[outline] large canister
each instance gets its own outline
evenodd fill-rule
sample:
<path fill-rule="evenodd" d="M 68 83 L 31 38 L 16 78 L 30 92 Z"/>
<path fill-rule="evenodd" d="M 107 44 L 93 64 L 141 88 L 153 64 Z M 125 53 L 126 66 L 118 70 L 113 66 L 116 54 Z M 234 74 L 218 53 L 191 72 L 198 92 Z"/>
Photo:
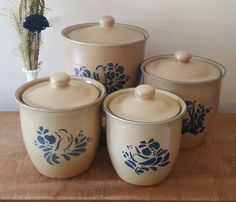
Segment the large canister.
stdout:
<path fill-rule="evenodd" d="M 148 37 L 148 33 L 144 29 L 134 26 L 115 23 L 114 17 L 108 16 L 104 16 L 99 19 L 99 23 L 91 23 L 74 25 L 66 28 L 62 31 L 65 41 L 65 48 L 66 70 L 68 74 L 92 78 L 97 80 L 104 84 L 108 93 L 110 93 L 123 88 L 134 87 L 138 84 L 138 80 L 139 64 L 143 61 L 146 41 Z"/>

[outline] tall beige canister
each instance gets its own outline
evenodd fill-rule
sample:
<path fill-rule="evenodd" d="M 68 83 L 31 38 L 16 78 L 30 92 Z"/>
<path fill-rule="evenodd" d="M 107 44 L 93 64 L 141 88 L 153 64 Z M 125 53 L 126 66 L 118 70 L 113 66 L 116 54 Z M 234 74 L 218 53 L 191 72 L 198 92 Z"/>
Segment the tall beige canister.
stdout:
<path fill-rule="evenodd" d="M 139 64 L 143 61 L 146 41 L 148 38 L 148 33 L 144 29 L 134 26 L 115 23 L 114 17 L 108 16 L 104 16 L 99 19 L 99 23 L 78 24 L 66 28 L 62 31 L 65 41 L 66 70 L 69 74 L 92 78 L 97 80 L 104 84 L 108 93 L 110 93 L 123 88 L 133 87 L 137 85 L 138 79 Z"/>

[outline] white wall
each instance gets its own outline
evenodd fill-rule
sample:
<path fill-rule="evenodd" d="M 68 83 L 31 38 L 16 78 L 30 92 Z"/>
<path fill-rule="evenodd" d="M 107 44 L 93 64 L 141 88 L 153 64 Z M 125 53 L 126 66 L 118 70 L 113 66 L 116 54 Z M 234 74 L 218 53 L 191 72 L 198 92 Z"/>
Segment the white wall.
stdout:
<path fill-rule="evenodd" d="M 44 38 L 44 43 L 41 54 L 41 60 L 44 61 L 40 75 L 43 76 L 64 70 L 63 63 L 63 41 L 60 32 L 64 27 L 72 24 L 97 21 L 98 17 L 105 14 L 114 16 L 118 22 L 140 26 L 148 30 L 150 34 L 150 38 L 147 45 L 146 57 L 167 53 L 172 53 L 181 48 L 187 49 L 194 54 L 204 56 L 218 61 L 226 66 L 228 73 L 224 80 L 223 84 L 220 110 L 226 112 L 236 112 L 236 78 L 235 80 L 236 72 L 236 4 L 236 0 L 47 0 L 47 6 L 51 9 L 47 14 L 52 27 L 43 32 Z M 26 79 L 24 74 L 21 70 L 22 66 L 20 59 L 16 57 L 13 50 L 16 43 L 16 36 L 7 18 L 0 16 L 0 111 L 18 110 L 14 98 L 14 93 L 17 87 L 21 85 Z M 4 8 L 9 0 L 0 0 L 0 8 Z"/>

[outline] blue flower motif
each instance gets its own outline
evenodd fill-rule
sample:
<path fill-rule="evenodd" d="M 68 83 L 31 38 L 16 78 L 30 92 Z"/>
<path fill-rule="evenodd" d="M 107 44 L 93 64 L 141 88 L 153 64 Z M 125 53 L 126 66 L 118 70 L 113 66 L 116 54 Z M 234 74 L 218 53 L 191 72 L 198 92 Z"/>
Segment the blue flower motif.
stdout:
<path fill-rule="evenodd" d="M 169 158 L 170 154 L 168 150 L 166 149 L 160 148 L 160 144 L 152 138 L 148 141 L 141 141 L 138 147 L 137 146 L 131 145 L 127 146 L 127 147 L 129 151 L 124 151 L 122 152 L 125 159 L 125 164 L 130 168 L 134 170 L 138 175 L 142 174 L 146 171 L 157 171 L 158 166 L 161 167 L 167 166 L 169 163 Z"/>
<path fill-rule="evenodd" d="M 74 137 L 71 133 L 70 135 L 67 130 L 63 129 L 59 129 L 55 134 L 49 134 L 49 130 L 48 129 L 44 129 L 44 127 L 39 127 L 37 134 L 36 141 L 35 139 L 34 143 L 38 148 L 42 150 L 43 154 L 43 156 L 50 165 L 54 165 L 59 164 L 61 163 L 61 159 L 63 159 L 67 161 L 70 161 L 72 157 L 77 157 L 81 155 L 82 153 L 86 152 L 86 147 L 88 144 L 90 140 L 90 138 L 86 137 L 81 129 L 80 134 Z M 61 142 L 63 142 L 63 148 L 60 147 L 62 147 Z"/>
<path fill-rule="evenodd" d="M 85 66 L 81 66 L 79 67 L 74 69 L 75 73 L 75 75 L 88 78 L 91 78 L 91 73 Z"/>
<path fill-rule="evenodd" d="M 206 115 L 211 112 L 211 107 L 207 108 L 205 108 L 205 106 L 201 104 L 197 104 L 197 102 L 195 101 L 186 101 L 188 117 L 189 118 L 183 119 L 182 124 L 182 135 L 184 135 L 186 133 L 190 133 L 194 135 L 198 135 L 200 133 L 204 132 L 205 128 L 204 123 Z"/>
<path fill-rule="evenodd" d="M 103 83 L 105 86 L 108 94 L 109 94 L 115 91 L 122 89 L 127 82 L 131 79 L 131 77 L 125 74 L 125 68 L 122 66 L 118 64 L 109 63 L 106 65 L 99 65 L 96 67 L 96 71 L 91 73 L 89 69 L 82 65 L 74 69 L 75 73 L 75 75 L 89 78 L 93 77 L 95 80 L 99 81 L 104 80 L 100 77 L 104 76 L 103 77 L 105 81 Z"/>
<path fill-rule="evenodd" d="M 105 80 L 105 84 L 104 82 L 108 95 L 109 94 L 115 91 L 122 89 L 125 84 L 131 79 L 131 77 L 126 75 L 125 73 L 125 69 L 124 67 L 119 65 L 120 64 L 108 63 L 107 66 L 101 65 L 100 65 L 95 69 L 98 70 L 102 70 L 104 75 Z M 99 78 L 97 73 L 97 75 L 93 76 L 96 78 Z"/>
<path fill-rule="evenodd" d="M 32 14 L 34 15 L 30 15 L 26 17 L 23 23 L 23 27 L 28 30 L 28 31 L 32 33 L 36 32 L 40 33 L 41 31 L 47 29 L 45 28 L 49 27 L 49 23 L 46 17 L 42 15 L 36 14 Z"/>
<path fill-rule="evenodd" d="M 45 138 L 51 146 L 53 144 L 56 142 L 56 138 L 52 135 L 46 135 Z"/>

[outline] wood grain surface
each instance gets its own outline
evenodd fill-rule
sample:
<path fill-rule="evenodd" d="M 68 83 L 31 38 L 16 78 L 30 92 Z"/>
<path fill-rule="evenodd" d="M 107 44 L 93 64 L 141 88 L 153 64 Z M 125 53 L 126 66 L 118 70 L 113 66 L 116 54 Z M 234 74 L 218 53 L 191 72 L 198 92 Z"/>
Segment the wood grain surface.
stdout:
<path fill-rule="evenodd" d="M 63 180 L 55 180 L 47 178 L 39 174 L 31 163 L 24 146 L 20 129 L 19 117 L 19 113 L 0 113 L 0 200 L 5 201 L 10 200 L 14 200 L 18 201 L 23 200 L 37 201 L 41 200 L 48 201 L 54 200 L 67 201 L 75 201 L 73 200 L 83 201 L 151 201 L 236 201 L 236 114 L 219 114 L 209 136 L 208 140 L 202 145 L 193 149 L 181 150 L 174 168 L 169 177 L 159 185 L 150 187 L 140 187 L 129 185 L 118 178 L 110 162 L 105 145 L 100 147 L 95 160 L 91 168 L 86 172 L 80 176 L 71 179 Z"/>

